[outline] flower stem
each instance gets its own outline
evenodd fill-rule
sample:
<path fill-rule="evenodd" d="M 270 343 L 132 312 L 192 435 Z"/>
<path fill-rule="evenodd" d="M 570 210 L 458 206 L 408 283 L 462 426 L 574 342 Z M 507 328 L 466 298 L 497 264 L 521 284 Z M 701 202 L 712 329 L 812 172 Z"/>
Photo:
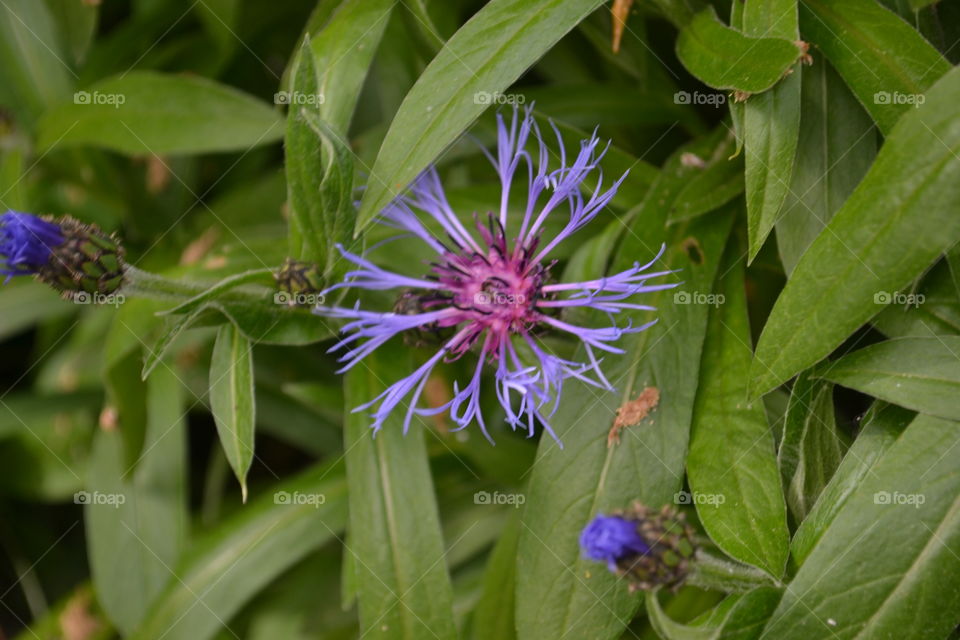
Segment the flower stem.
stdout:
<path fill-rule="evenodd" d="M 124 294 L 132 296 L 167 300 L 186 301 L 205 291 L 207 287 L 203 284 L 170 279 L 127 265 L 124 272 L 124 282 L 122 290 Z"/>

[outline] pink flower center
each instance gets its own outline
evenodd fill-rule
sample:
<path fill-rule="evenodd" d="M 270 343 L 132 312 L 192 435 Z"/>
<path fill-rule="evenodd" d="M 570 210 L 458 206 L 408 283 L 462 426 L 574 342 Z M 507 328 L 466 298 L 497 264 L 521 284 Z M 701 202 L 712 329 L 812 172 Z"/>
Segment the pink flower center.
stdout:
<path fill-rule="evenodd" d="M 484 330 L 491 332 L 498 341 L 511 333 L 527 331 L 540 320 L 540 314 L 535 307 L 542 294 L 541 290 L 550 266 L 530 265 L 529 257 L 535 246 L 516 252 L 508 251 L 505 233 L 491 214 L 486 227 L 478 223 L 480 234 L 487 249 L 482 253 L 463 249 L 458 253 L 447 252 L 441 262 L 433 264 L 432 277 L 442 284 L 447 293 L 422 302 L 425 307 L 451 305 L 461 312 L 441 321 L 441 326 L 452 326 L 471 322 L 478 333 Z"/>

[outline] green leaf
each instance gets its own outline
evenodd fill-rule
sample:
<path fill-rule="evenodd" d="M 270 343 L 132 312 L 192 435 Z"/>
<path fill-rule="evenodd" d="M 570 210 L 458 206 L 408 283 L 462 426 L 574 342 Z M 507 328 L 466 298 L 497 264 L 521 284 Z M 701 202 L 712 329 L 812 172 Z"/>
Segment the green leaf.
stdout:
<path fill-rule="evenodd" d="M 347 516 L 346 486 L 342 464 L 335 463 L 316 466 L 276 487 L 276 491 L 263 495 L 195 542 L 186 556 L 174 569 L 177 579 L 173 579 L 131 638 L 138 640 L 208 640 L 230 623 L 231 619 L 252 597 L 286 570 L 331 539 L 344 527 Z"/>
<path fill-rule="evenodd" d="M 491 0 L 451 37 L 419 78 L 406 97 L 390 127 L 373 168 L 358 216 L 356 233 L 366 227 L 374 217 L 476 119 L 488 106 L 480 92 L 491 95 L 503 91 L 564 35 L 601 4 L 601 0 Z"/>
<path fill-rule="evenodd" d="M 192 6 L 217 46 L 223 59 L 227 59 L 232 52 L 240 42 L 240 38 L 236 34 L 238 18 L 241 7 L 241 0 L 204 0 Z"/>
<path fill-rule="evenodd" d="M 125 633 L 130 633 L 142 619 L 148 608 L 166 584 L 175 578 L 171 568 L 176 565 L 187 536 L 189 524 L 186 489 L 186 448 L 184 388 L 174 371 L 163 369 L 151 378 L 148 386 L 146 439 L 142 459 L 134 469 L 127 466 L 121 434 L 116 431 L 98 431 L 92 455 L 87 490 L 79 494 L 79 501 L 84 504 L 88 549 L 94 586 L 98 601 L 117 626 Z"/>
<path fill-rule="evenodd" d="M 916 411 L 960 421 L 960 405 L 956 402 L 960 391 L 960 337 L 953 336 L 894 339 L 872 345 L 846 355 L 815 370 L 814 374 L 839 384 Z"/>
<path fill-rule="evenodd" d="M 870 322 L 873 326 L 889 337 L 929 337 L 939 335 L 960 335 L 960 301 L 953 275 L 960 272 L 951 263 L 951 251 L 947 254 L 947 259 L 932 268 L 919 285 L 903 292 L 892 292 L 891 298 L 897 298 L 897 304 L 891 304 Z"/>
<path fill-rule="evenodd" d="M 78 93 L 73 103 L 59 105 L 45 114 L 39 125 L 39 147 L 82 145 L 101 147 L 133 155 L 156 154 L 190 154 L 242 150 L 278 141 L 283 135 L 282 119 L 270 106 L 233 88 L 198 77 L 142 71 L 133 72 L 101 81 Z"/>
<path fill-rule="evenodd" d="M 62 317 L 76 311 L 75 306 L 64 300 L 49 287 L 35 282 L 12 282 L 0 289 L 0 339 L 5 339 L 43 321 Z"/>
<path fill-rule="evenodd" d="M 960 100 L 960 70 L 954 69 L 928 91 L 927 103 L 905 115 L 888 137 L 873 166 L 852 195 L 802 257 L 771 312 L 757 347 L 751 374 L 754 394 L 768 391 L 824 357 L 866 321 L 882 309 L 889 293 L 903 289 L 960 237 L 960 217 L 955 215 L 954 205 L 960 198 L 960 122 L 954 117 L 955 106 Z"/>
<path fill-rule="evenodd" d="M 744 106 L 744 124 L 745 174 L 750 260 L 754 259 L 773 228 L 788 194 L 793 172 L 800 126 L 801 71 L 800 65 L 796 72 L 767 92 L 751 97 Z"/>
<path fill-rule="evenodd" d="M 945 454 L 960 444 L 960 424 L 922 415 L 912 422 L 846 502 L 798 572 L 762 636 L 771 640 L 806 640 L 813 637 L 866 638 L 895 637 L 904 640 L 946 637 L 960 620 L 960 559 L 954 550 L 960 542 L 960 479 L 954 458 Z"/>
<path fill-rule="evenodd" d="M 325 97 L 319 108 L 319 116 L 335 131 L 344 133 L 348 131 L 361 90 L 386 26 L 396 3 L 391 0 L 342 0 L 331 18 L 319 32 L 312 34 L 311 46 L 314 59 L 314 67 L 318 76 L 318 92 Z"/>
<path fill-rule="evenodd" d="M 204 310 L 201 308 L 185 315 L 169 318 L 161 331 L 160 338 L 150 347 L 145 347 L 144 351 L 143 366 L 141 373 L 141 379 L 146 380 L 157 366 L 161 364 L 183 332 L 193 324 Z"/>
<path fill-rule="evenodd" d="M 252 344 L 230 323 L 222 325 L 217 334 L 210 366 L 210 403 L 220 440 L 229 463 L 240 483 L 244 503 L 247 496 L 246 477 L 254 456 L 254 435 L 255 413 Z"/>
<path fill-rule="evenodd" d="M 56 26 L 46 4 L 37 0 L 5 0 L 0 8 L 0 103 L 10 106 L 19 120 L 31 125 L 46 108 L 68 98 L 76 76 L 65 61 L 66 55 L 59 50 Z"/>
<path fill-rule="evenodd" d="M 665 640 L 747 640 L 758 638 L 763 627 L 780 600 L 781 590 L 769 587 L 760 587 L 741 595 L 731 595 L 691 624 L 682 624 L 670 619 L 661 607 L 656 595 L 646 598 L 648 617 L 653 628 Z"/>
<path fill-rule="evenodd" d="M 742 160 L 731 158 L 734 152 L 735 136 L 728 133 L 707 157 L 688 158 L 687 162 L 700 171 L 691 177 L 674 202 L 669 214 L 668 225 L 692 218 L 714 210 L 725 204 L 743 192 L 745 187 Z M 718 134 L 725 131 L 722 127 L 716 130 Z"/>
<path fill-rule="evenodd" d="M 350 539 L 346 552 L 356 556 L 355 568 L 362 636 L 415 639 L 435 636 L 443 640 L 457 637 L 452 610 L 452 592 L 447 571 L 446 556 L 422 429 L 426 427 L 417 419 L 411 433 L 404 434 L 402 415 L 398 413 L 386 421 L 382 430 L 375 434 L 371 431 L 369 412 L 350 413 L 345 426 L 345 454 L 350 492 Z M 354 407 L 373 400 L 391 383 L 409 372 L 409 359 L 401 355 L 402 351 L 382 347 L 348 373 L 345 380 L 346 406 Z"/>
<path fill-rule="evenodd" d="M 285 143 L 285 167 L 290 209 L 290 229 L 291 251 L 299 259 L 325 266 L 334 240 L 330 235 L 330 219 L 321 201 L 321 193 L 324 187 L 324 158 L 322 140 L 305 119 L 308 113 L 315 115 L 319 112 L 321 97 L 313 53 L 308 38 L 303 44 L 291 69 L 291 95 L 294 99 L 287 116 Z M 301 105 L 299 100 L 301 96 L 312 99 Z M 330 164 L 331 158 L 327 154 L 325 163 Z"/>
<path fill-rule="evenodd" d="M 473 640 L 512 640 L 516 638 L 516 629 L 515 618 L 517 549 L 521 527 L 521 521 L 518 512 L 508 522 L 487 561 L 484 573 L 481 595 L 472 613 L 471 631 Z"/>
<path fill-rule="evenodd" d="M 770 90 L 747 100 L 744 107 L 743 130 L 745 153 L 745 175 L 748 221 L 749 259 L 754 259 L 773 227 L 788 193 L 793 172 L 800 128 L 801 106 L 801 71 L 804 65 L 797 65 L 792 74 Z M 799 24 L 796 0 L 762 0 L 742 3 L 741 29 L 746 35 L 756 37 L 771 36 L 794 42 L 799 39 Z M 754 61 L 752 51 L 748 56 Z"/>
<path fill-rule="evenodd" d="M 783 436 L 778 453 L 778 462 L 784 486 L 786 490 L 787 505 L 796 522 L 802 522 L 813 505 L 818 495 L 827 484 L 840 462 L 843 454 L 842 447 L 836 426 L 832 399 L 834 386 L 812 379 L 808 371 L 798 377 L 792 390 L 785 419 Z"/>
<path fill-rule="evenodd" d="M 778 579 L 785 569 L 789 547 L 786 513 L 776 461 L 772 436 L 761 401 L 748 402 L 746 385 L 751 352 L 742 262 L 733 243 L 724 262 L 726 268 L 717 288 L 717 304 L 710 310 L 692 422 L 689 454 L 686 462 L 689 485 L 703 527 L 720 549 L 732 557 L 765 570 Z"/>
<path fill-rule="evenodd" d="M 874 0 L 845 0 L 839 3 L 828 0 L 804 0 L 800 5 L 801 33 L 824 53 L 877 124 L 883 134 L 888 135 L 902 116 L 914 110 L 916 104 L 936 80 L 950 70 L 950 63 L 906 22 Z"/>
<path fill-rule="evenodd" d="M 72 0 L 46 0 L 49 11 L 56 20 L 65 48 L 69 53 L 74 63 L 79 64 L 84 61 L 94 38 L 99 19 L 99 7 L 97 3 Z"/>
<path fill-rule="evenodd" d="M 184 315 L 194 313 L 208 302 L 226 297 L 225 294 L 243 285 L 257 282 L 273 287 L 275 283 L 272 277 L 273 270 L 266 268 L 246 271 L 229 276 L 202 292 L 170 309 L 164 311 L 159 315 L 168 315 L 177 314 Z"/>
<path fill-rule="evenodd" d="M 321 318 L 312 313 L 310 309 L 279 304 L 274 300 L 275 292 L 269 292 L 257 299 L 233 300 L 224 299 L 207 303 L 206 308 L 224 316 L 235 325 L 241 334 L 251 341 L 260 344 L 275 344 L 293 346 L 315 343 L 332 337 L 337 333 L 337 329 Z M 218 324 L 222 321 L 218 320 L 213 323 Z"/>
<path fill-rule="evenodd" d="M 861 431 L 841 462 L 833 476 L 799 527 L 791 543 L 791 551 L 795 564 L 802 565 L 813 550 L 817 542 L 846 503 L 852 493 L 856 490 L 914 417 L 914 413 L 886 403 L 875 403 L 863 418 Z"/>
<path fill-rule="evenodd" d="M 302 116 L 307 125 L 314 144 L 318 143 L 326 160 L 319 160 L 316 164 L 308 163 L 308 169 L 320 171 L 317 192 L 311 194 L 308 189 L 305 198 L 299 198 L 300 210 L 307 209 L 307 215 L 314 217 L 310 224 L 317 234 L 318 226 L 324 228 L 320 237 L 324 242 L 321 255 L 309 254 L 305 256 L 320 264 L 327 279 L 336 280 L 338 274 L 346 270 L 345 265 L 337 270 L 337 264 L 344 264 L 336 245 L 345 245 L 350 241 L 355 215 L 353 195 L 353 153 L 342 139 L 314 114 L 305 111 Z M 300 215 L 297 220 L 303 222 L 304 216 Z"/>
<path fill-rule="evenodd" d="M 784 75 L 799 59 L 801 51 L 792 41 L 777 37 L 751 37 L 723 24 L 712 6 L 696 14 L 691 22 L 681 30 L 676 46 L 677 56 L 689 72 L 707 85 L 719 90 L 735 90 L 753 94 L 765 91 L 782 79 Z"/>
<path fill-rule="evenodd" d="M 624 629 L 641 603 L 623 582 L 601 565 L 582 558 L 578 540 L 581 530 L 596 513 L 626 507 L 635 499 L 655 508 L 672 501 L 681 485 L 707 310 L 704 305 L 674 303 L 683 292 L 665 291 L 644 296 L 643 303 L 659 307 L 657 325 L 623 341 L 627 356 L 604 358 L 604 372 L 618 391 L 604 392 L 571 380 L 550 423 L 565 447 L 561 450 L 550 437 L 542 437 L 528 488 L 517 559 L 517 636 L 523 640 L 547 637 L 581 637 L 614 638 Z M 703 141 L 679 150 L 669 161 L 645 201 L 629 218 L 632 222 L 609 270 L 613 273 L 654 254 L 662 241 L 668 248 L 656 269 L 681 269 L 685 292 L 710 292 L 732 219 L 732 208 L 665 229 L 667 210 L 684 185 L 683 177 L 693 171 L 679 160 L 684 152 L 702 152 Z M 624 428 L 619 444 L 607 445 L 619 405 L 636 399 L 647 386 L 659 389 L 659 404 L 642 423 Z M 652 313 L 629 313 L 635 327 L 651 319 Z M 592 326 L 603 326 L 608 319 L 594 318 Z"/>
<path fill-rule="evenodd" d="M 786 200 L 776 222 L 777 245 L 785 272 L 791 273 L 801 256 L 849 196 L 868 170 L 877 152 L 877 143 L 872 121 L 831 65 L 816 51 L 813 64 L 803 70 L 801 99 L 800 131 L 794 170 Z"/>

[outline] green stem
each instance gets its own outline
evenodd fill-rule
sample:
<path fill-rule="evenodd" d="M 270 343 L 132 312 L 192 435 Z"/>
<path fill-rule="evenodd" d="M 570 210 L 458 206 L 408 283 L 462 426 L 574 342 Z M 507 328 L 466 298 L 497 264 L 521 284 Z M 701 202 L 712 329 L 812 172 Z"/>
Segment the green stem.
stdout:
<path fill-rule="evenodd" d="M 723 591 L 729 593 L 742 593 L 761 586 L 781 586 L 778 581 L 765 572 L 754 567 L 721 558 L 701 549 L 697 551 L 690 573 L 686 580 L 687 584 L 706 589 Z"/>
<path fill-rule="evenodd" d="M 173 280 L 141 270 L 133 266 L 127 265 L 124 272 L 124 283 L 121 291 L 126 295 L 167 300 L 186 301 L 205 291 L 208 287 L 203 284 L 178 280 Z"/>

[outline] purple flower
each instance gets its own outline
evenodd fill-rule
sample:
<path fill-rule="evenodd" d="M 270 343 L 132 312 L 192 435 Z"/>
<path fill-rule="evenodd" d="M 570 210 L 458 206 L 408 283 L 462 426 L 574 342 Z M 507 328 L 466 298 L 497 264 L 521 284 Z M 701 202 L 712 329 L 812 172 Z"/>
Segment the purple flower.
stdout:
<path fill-rule="evenodd" d="M 9 211 L 0 217 L 0 273 L 7 276 L 7 282 L 12 276 L 34 274 L 48 263 L 52 251 L 64 242 L 60 226 L 29 214 Z"/>
<path fill-rule="evenodd" d="M 585 556 L 592 560 L 607 562 L 610 571 L 618 571 L 618 561 L 630 556 L 648 554 L 651 549 L 639 532 L 637 522 L 618 516 L 597 515 L 583 530 L 580 537 L 580 544 Z"/>
<path fill-rule="evenodd" d="M 355 411 L 371 409 L 375 433 L 398 406 L 404 413 L 404 433 L 414 415 L 432 415 L 447 409 L 460 430 L 475 420 L 491 443 L 480 407 L 480 385 L 485 362 L 493 369 L 496 394 L 512 428 L 523 428 L 533 437 L 536 421 L 559 443 L 547 420 L 559 403 L 563 381 L 571 377 L 603 389 L 614 390 L 601 371 L 596 351 L 620 354 L 625 352 L 613 344 L 625 334 L 642 331 L 653 324 L 617 326 L 613 315 L 625 310 L 652 310 L 647 306 L 626 301 L 635 294 L 670 288 L 676 284 L 646 284 L 648 280 L 671 272 L 648 272 L 664 250 L 645 266 L 638 263 L 620 273 L 586 282 L 552 283 L 550 254 L 558 244 L 585 226 L 610 202 L 626 174 L 604 191 L 599 163 L 605 152 L 595 134 L 583 142 L 576 156 L 568 159 L 557 129 L 560 167 L 548 170 L 548 149 L 529 110 L 522 119 L 515 108 L 509 127 L 498 113 L 498 156 L 488 154 L 503 187 L 498 212 L 475 218 L 476 233 L 468 231 L 448 202 L 436 171 L 432 166 L 382 212 L 378 221 L 420 239 L 434 255 L 427 276 L 409 277 L 383 269 L 339 246 L 342 255 L 358 267 L 327 291 L 352 287 L 377 290 L 403 288 L 404 312 L 375 312 L 352 308 L 317 306 L 317 314 L 349 320 L 342 330 L 347 335 L 330 350 L 341 351 L 342 372 L 353 367 L 381 345 L 403 331 L 428 329 L 448 333 L 441 347 L 419 368 Z M 453 398 L 441 408 L 421 408 L 417 405 L 432 369 L 441 362 L 457 360 L 472 348 L 480 352 L 470 380 L 463 386 L 455 382 Z M 550 353 L 536 338 L 536 331 L 549 328 L 578 338 L 584 344 L 585 362 L 570 361 Z M 517 172 L 528 179 L 526 205 L 516 238 L 507 238 L 508 202 Z M 611 326 L 593 328 L 578 326 L 563 320 L 563 310 L 573 307 L 588 308 L 607 313 Z M 543 237 L 544 222 L 550 216 L 565 216 L 565 224 L 554 237 Z M 580 187 L 593 172 L 598 176 L 590 197 L 584 196 Z M 423 222 L 428 219 L 443 230 L 443 238 L 431 233 Z M 531 138 L 535 138 L 536 159 L 526 147 Z"/>

